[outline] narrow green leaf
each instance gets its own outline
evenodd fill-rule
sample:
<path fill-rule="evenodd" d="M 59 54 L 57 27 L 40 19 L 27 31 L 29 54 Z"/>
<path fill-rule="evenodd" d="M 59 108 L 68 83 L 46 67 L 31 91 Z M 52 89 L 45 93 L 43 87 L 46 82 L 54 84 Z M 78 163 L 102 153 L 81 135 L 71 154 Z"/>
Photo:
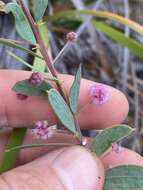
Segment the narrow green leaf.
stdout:
<path fill-rule="evenodd" d="M 33 10 L 35 18 L 36 21 L 40 21 L 42 18 L 48 5 L 48 0 L 33 0 Z"/>
<path fill-rule="evenodd" d="M 88 10 L 79 10 L 81 11 L 73 10 L 67 10 L 69 11 L 64 11 L 58 12 L 51 16 L 46 16 L 44 17 L 44 21 L 55 21 L 59 19 L 65 17 L 63 18 L 68 17 L 75 17 L 79 19 L 80 17 L 81 19 L 81 15 L 89 15 L 94 16 L 100 18 L 110 19 L 119 23 L 125 25 L 129 27 L 133 30 L 142 35 L 143 35 L 143 26 L 132 20 L 126 18 L 122 16 L 109 12 L 104 11 Z"/>
<path fill-rule="evenodd" d="M 33 66 L 28 63 L 13 53 L 8 51 L 8 54 L 11 56 L 16 60 L 23 64 L 31 69 L 33 69 Z"/>
<path fill-rule="evenodd" d="M 14 87 L 13 86 L 13 90 L 17 92 L 17 93 L 21 93 L 28 96 L 47 96 L 47 95 L 46 91 L 51 89 L 52 87 L 49 83 L 45 82 L 43 82 L 39 85 L 35 85 L 30 83 L 28 79 L 21 81 L 16 83 Z"/>
<path fill-rule="evenodd" d="M 38 55 L 32 51 L 28 49 L 21 46 L 14 41 L 9 39 L 1 38 L 0 39 L 0 44 L 3 44 L 10 47 L 23 51 L 32 55 L 35 57 L 36 57 L 43 60 L 43 57 L 39 55 Z"/>
<path fill-rule="evenodd" d="M 45 71 L 46 65 L 45 61 L 40 59 L 36 57 L 35 58 L 33 64 L 33 71 L 35 71 L 35 70 L 40 72 L 44 72 Z M 47 48 L 48 48 L 49 43 L 48 32 L 47 25 L 45 24 L 43 24 L 39 26 L 40 33 L 44 43 Z M 41 54 L 40 50 L 37 50 L 36 52 L 40 57 L 41 55 Z"/>
<path fill-rule="evenodd" d="M 14 168 L 16 164 L 17 159 L 19 152 L 19 150 L 15 150 L 17 151 L 9 152 L 5 152 L 3 159 L 3 160 L 0 164 L 0 173 L 2 173 L 9 170 Z M 6 146 L 6 149 L 10 149 L 15 147 L 21 145 L 24 139 L 26 132 L 27 129 L 25 128 L 17 128 L 13 129 L 13 130 Z"/>
<path fill-rule="evenodd" d="M 131 165 L 125 166 L 120 166 L 107 170 L 105 181 L 104 190 L 143 190 L 143 167 L 139 166 Z"/>
<path fill-rule="evenodd" d="M 74 118 L 70 110 L 70 109 L 65 101 L 58 91 L 55 89 L 50 89 L 48 92 L 47 90 L 48 94 L 48 99 L 55 113 L 58 117 L 64 126 L 72 132 L 74 133 L 76 132 Z"/>
<path fill-rule="evenodd" d="M 31 42 L 32 44 L 36 44 L 36 41 L 32 30 L 29 23 L 28 22 L 28 21 L 21 8 L 17 3 L 8 3 L 6 7 L 5 6 L 5 10 L 7 13 L 12 12 L 13 16 L 14 14 L 16 26 L 17 31 L 21 37 L 27 41 Z"/>
<path fill-rule="evenodd" d="M 139 43 L 133 39 L 125 36 L 123 33 L 116 29 L 102 22 L 92 21 L 93 25 L 95 25 L 96 29 L 98 29 L 110 37 L 114 40 L 121 44 L 122 45 L 126 46 L 127 47 L 136 55 L 142 59 L 143 59 L 143 45 Z"/>
<path fill-rule="evenodd" d="M 80 88 L 81 76 L 81 63 L 80 65 L 77 72 L 72 86 L 70 90 L 69 99 L 71 109 L 74 114 L 77 112 L 78 99 L 79 95 Z"/>
<path fill-rule="evenodd" d="M 131 134 L 134 130 L 130 127 L 126 125 L 116 125 L 112 127 L 104 130 L 96 136 L 91 146 L 91 150 L 97 154 L 99 156 L 100 156 L 109 149 L 112 144 L 117 142 Z"/>
<path fill-rule="evenodd" d="M 36 148 L 42 147 L 53 146 L 58 146 L 56 147 L 61 146 L 72 146 L 75 144 L 71 143 L 49 143 L 47 144 L 29 144 L 17 146 L 10 148 L 5 150 L 5 152 L 9 152 L 23 149 Z"/>

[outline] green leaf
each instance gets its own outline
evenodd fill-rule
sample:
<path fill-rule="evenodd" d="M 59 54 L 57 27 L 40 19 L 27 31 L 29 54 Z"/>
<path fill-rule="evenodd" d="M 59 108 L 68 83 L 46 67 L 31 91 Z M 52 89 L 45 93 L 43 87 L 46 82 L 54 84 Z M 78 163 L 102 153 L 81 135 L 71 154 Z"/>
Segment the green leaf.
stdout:
<path fill-rule="evenodd" d="M 81 15 L 89 15 L 94 16 L 98 18 L 110 19 L 119 23 L 125 25 L 129 27 L 133 30 L 142 35 L 143 35 L 143 26 L 132 20 L 128 19 L 124 17 L 110 12 L 104 11 L 88 10 L 83 10 L 79 11 L 75 10 L 67 10 L 69 11 L 64 11 L 58 12 L 51 16 L 46 16 L 44 17 L 44 21 L 56 21 L 61 18 L 70 17 L 75 17 L 79 19 L 80 17 L 81 19 Z"/>
<path fill-rule="evenodd" d="M 56 89 L 52 89 L 46 92 L 48 92 L 48 99 L 55 113 L 58 117 L 64 126 L 72 132 L 74 133 L 76 132 L 74 118 L 70 110 L 70 109 L 65 101 L 58 91 Z"/>
<path fill-rule="evenodd" d="M 21 46 L 14 41 L 9 39 L 1 38 L 0 39 L 0 44 L 3 44 L 10 47 L 23 51 L 32 55 L 35 57 L 36 57 L 43 60 L 43 57 L 39 55 L 38 55 L 32 51 L 26 48 Z"/>
<path fill-rule="evenodd" d="M 48 0 L 33 0 L 33 10 L 35 18 L 36 21 L 40 21 L 42 18 L 48 5 Z"/>
<path fill-rule="evenodd" d="M 12 12 L 12 14 L 13 14 L 15 18 L 16 26 L 17 31 L 21 37 L 27 41 L 31 42 L 32 44 L 36 44 L 36 42 L 33 32 L 29 23 L 28 22 L 28 21 L 21 8 L 17 3 L 8 3 L 6 7 L 5 8 L 6 13 Z"/>
<path fill-rule="evenodd" d="M 121 44 L 122 45 L 123 45 L 129 48 L 134 54 L 143 59 L 143 45 L 139 43 L 133 39 L 125 36 L 123 33 L 116 29 L 102 22 L 92 21 L 93 25 L 95 25 L 96 29 L 98 29 L 110 37 L 114 40 Z"/>
<path fill-rule="evenodd" d="M 8 54 L 14 58 L 16 60 L 23 64 L 31 69 L 33 69 L 33 66 L 28 63 L 13 53 L 9 51 L 8 50 Z"/>
<path fill-rule="evenodd" d="M 107 170 L 105 181 L 104 190 L 143 190 L 143 167 L 139 166 L 131 165 L 125 166 L 120 166 Z"/>
<path fill-rule="evenodd" d="M 40 72 L 44 72 L 46 67 L 46 65 L 45 61 L 40 59 L 36 57 L 35 58 L 33 64 L 33 71 L 35 71 L 35 70 Z M 40 33 L 44 43 L 47 48 L 48 48 L 49 43 L 48 32 L 47 25 L 45 24 L 43 24 L 39 26 Z M 41 53 L 39 49 L 35 52 L 40 56 L 41 56 Z"/>
<path fill-rule="evenodd" d="M 45 82 L 43 82 L 39 85 L 35 85 L 30 83 L 28 79 L 21 81 L 16 83 L 14 87 L 13 86 L 13 90 L 17 92 L 17 93 L 21 93 L 28 96 L 47 96 L 47 95 L 46 91 L 51 89 L 52 87 L 49 83 Z"/>
<path fill-rule="evenodd" d="M 9 138 L 8 143 L 6 146 L 6 149 L 10 149 L 15 147 L 21 145 L 24 139 L 26 132 L 27 129 L 25 128 L 14 128 Z M 2 173 L 9 170 L 14 168 L 16 164 L 17 159 L 19 152 L 19 150 L 15 150 L 17 151 L 9 152 L 5 152 L 2 162 L 0 164 L 0 173 Z"/>
<path fill-rule="evenodd" d="M 96 136 L 91 146 L 91 150 L 97 154 L 99 156 L 100 156 L 109 149 L 112 144 L 115 143 L 131 134 L 134 130 L 130 127 L 126 125 L 116 125 L 112 127 L 104 130 Z"/>
<path fill-rule="evenodd" d="M 72 86 L 70 90 L 69 99 L 71 109 L 73 113 L 76 113 L 77 112 L 77 108 L 79 93 L 80 89 L 81 75 L 81 63 L 80 65 L 77 72 Z"/>

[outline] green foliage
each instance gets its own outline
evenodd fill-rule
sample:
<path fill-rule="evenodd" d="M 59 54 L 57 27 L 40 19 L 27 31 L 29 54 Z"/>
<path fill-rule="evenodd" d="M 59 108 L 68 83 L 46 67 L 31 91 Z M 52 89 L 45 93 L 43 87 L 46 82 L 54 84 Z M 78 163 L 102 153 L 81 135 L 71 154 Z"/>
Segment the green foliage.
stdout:
<path fill-rule="evenodd" d="M 101 31 L 117 42 L 129 48 L 134 54 L 143 59 L 143 45 L 139 43 L 133 39 L 125 36 L 123 33 L 116 29 L 111 26 L 108 25 L 102 22 L 92 21 L 93 25 L 95 25 L 96 29 L 100 30 Z"/>
<path fill-rule="evenodd" d="M 31 84 L 29 80 L 27 79 L 16 83 L 13 88 L 13 90 L 17 92 L 18 93 L 19 93 L 29 96 L 47 96 L 47 95 L 46 91 L 51 89 L 52 87 L 49 83 L 45 82 L 40 83 L 42 84 L 37 85 Z"/>
<path fill-rule="evenodd" d="M 69 19 L 73 18 L 79 20 L 77 21 L 81 21 L 81 15 L 89 15 L 94 16 L 105 19 L 110 19 L 127 26 L 138 33 L 143 35 L 143 26 L 129 19 L 127 19 L 123 17 L 109 12 L 101 11 L 81 10 L 83 11 L 69 10 L 67 11 L 65 11 L 59 12 L 51 16 L 45 17 L 44 20 L 52 21 L 56 21 L 60 19 L 62 20 L 63 18 L 65 19 Z M 142 59 L 143 59 L 143 45 L 131 38 L 127 37 L 121 32 L 113 27 L 106 24 L 102 22 L 95 21 L 95 18 L 92 22 L 95 27 L 109 36 L 114 40 L 122 45 L 126 46 L 127 47 L 136 55 Z"/>
<path fill-rule="evenodd" d="M 46 65 L 45 61 L 40 59 L 37 57 L 35 57 L 33 64 L 33 69 L 31 70 L 35 71 L 44 72 L 46 67 Z M 48 32 L 47 25 L 45 24 L 43 24 L 39 26 L 40 33 L 44 43 L 47 48 L 49 44 Z M 39 49 L 37 49 L 36 53 L 40 56 L 41 56 L 41 53 Z"/>
<path fill-rule="evenodd" d="M 70 107 L 73 113 L 75 114 L 77 111 L 78 100 L 80 88 L 81 76 L 81 63 L 76 74 L 72 87 L 71 86 L 69 97 Z"/>
<path fill-rule="evenodd" d="M 24 139 L 26 132 L 26 128 L 17 128 L 13 129 L 13 130 L 6 146 L 6 149 L 10 149 L 15 147 L 21 145 Z M 9 152 L 5 152 L 3 160 L 0 164 L 0 173 L 2 173 L 15 167 L 17 158 L 19 151 L 20 150 L 15 150 L 17 151 Z"/>
<path fill-rule="evenodd" d="M 97 154 L 99 156 L 100 156 L 109 149 L 112 144 L 117 142 L 122 139 L 126 137 L 133 132 L 133 129 L 130 127 L 126 125 L 116 125 L 110 128 L 108 128 L 104 130 L 96 136 L 91 146 L 91 150 Z"/>
<path fill-rule="evenodd" d="M 35 18 L 36 21 L 40 21 L 42 18 L 48 5 L 48 0 L 33 0 L 33 10 Z"/>
<path fill-rule="evenodd" d="M 75 125 L 74 117 L 73 116 L 69 107 L 63 98 L 60 94 L 56 89 L 52 89 L 48 91 L 47 90 L 48 95 L 48 99 L 54 111 L 64 126 L 69 130 L 74 133 L 76 132 Z"/>
<path fill-rule="evenodd" d="M 33 56 L 43 60 L 42 56 L 38 55 L 32 51 L 24 47 L 23 47 L 15 42 L 15 41 L 9 39 L 1 38 L 0 39 L 0 44 L 1 44 L 14 48 L 22 51 L 28 53 Z"/>
<path fill-rule="evenodd" d="M 142 190 L 143 188 L 143 167 L 139 166 L 130 165 L 126 166 L 128 165 L 124 166 L 120 166 L 107 170 L 106 177 L 105 181 L 104 190 Z"/>
<path fill-rule="evenodd" d="M 70 18 L 74 17 L 78 19 L 81 19 L 82 14 L 83 15 L 87 15 L 94 16 L 98 18 L 106 19 L 110 19 L 114 21 L 127 26 L 138 33 L 142 35 L 143 35 L 143 26 L 131 20 L 126 18 L 113 13 L 104 11 L 88 10 L 83 10 L 79 11 L 75 10 L 67 10 L 69 11 L 64 11 L 58 12 L 51 16 L 46 16 L 44 19 L 44 21 L 55 21 L 62 18 Z"/>
<path fill-rule="evenodd" d="M 7 13 L 12 12 L 13 16 L 14 14 L 16 26 L 17 31 L 21 37 L 27 41 L 28 41 L 33 44 L 36 44 L 36 41 L 32 30 L 29 23 L 20 6 L 16 3 L 8 3 L 6 7 L 5 6 L 5 10 Z"/>

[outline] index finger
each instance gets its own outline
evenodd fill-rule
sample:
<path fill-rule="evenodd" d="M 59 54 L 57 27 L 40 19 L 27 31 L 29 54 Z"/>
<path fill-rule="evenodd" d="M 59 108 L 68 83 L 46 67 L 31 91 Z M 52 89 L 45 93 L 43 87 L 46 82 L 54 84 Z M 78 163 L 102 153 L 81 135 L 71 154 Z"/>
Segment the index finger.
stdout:
<path fill-rule="evenodd" d="M 17 81 L 23 80 L 28 78 L 32 73 L 27 71 L 7 70 L 1 70 L 0 73 L 0 126 L 18 127 L 22 127 L 29 126 L 33 125 L 35 121 L 42 120 L 48 120 L 49 124 L 54 124 L 58 121 L 50 106 L 47 98 L 41 97 L 27 97 L 29 98 L 21 102 L 18 98 L 17 100 L 16 93 L 11 89 Z M 100 129 L 115 124 L 120 123 L 124 120 L 127 115 L 128 111 L 128 102 L 124 95 L 119 91 L 109 86 L 106 86 L 106 89 L 110 95 L 109 100 L 102 105 L 97 105 L 91 104 L 83 111 L 81 113 L 79 117 L 79 123 L 81 128 L 86 129 L 93 129 L 97 128 Z M 81 86 L 79 100 L 78 110 L 82 109 L 82 107 L 89 103 L 90 99 L 89 94 L 89 88 L 96 83 L 94 82 L 83 79 L 81 83 Z M 73 77 L 69 75 L 58 75 L 60 80 L 64 81 L 64 86 L 67 92 L 68 92 L 71 86 L 73 81 Z"/>

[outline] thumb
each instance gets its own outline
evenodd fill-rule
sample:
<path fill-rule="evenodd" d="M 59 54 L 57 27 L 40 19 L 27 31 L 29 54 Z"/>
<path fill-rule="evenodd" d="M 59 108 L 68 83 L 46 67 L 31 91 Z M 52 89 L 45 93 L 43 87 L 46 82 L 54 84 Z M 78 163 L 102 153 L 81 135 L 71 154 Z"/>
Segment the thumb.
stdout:
<path fill-rule="evenodd" d="M 76 147 L 64 148 L 60 149 L 52 152 L 32 162 L 14 169 L 1 175 L 0 180 L 0 185 L 1 189 L 6 190 L 11 190 L 9 189 L 18 190 L 24 189 L 26 190 L 30 190 L 32 189 L 37 190 L 41 189 L 42 190 L 81 190 L 79 189 L 86 190 L 102 190 L 104 179 L 104 171 L 101 163 L 97 157 L 92 155 L 89 151 L 85 149 L 78 146 L 74 146 Z"/>

